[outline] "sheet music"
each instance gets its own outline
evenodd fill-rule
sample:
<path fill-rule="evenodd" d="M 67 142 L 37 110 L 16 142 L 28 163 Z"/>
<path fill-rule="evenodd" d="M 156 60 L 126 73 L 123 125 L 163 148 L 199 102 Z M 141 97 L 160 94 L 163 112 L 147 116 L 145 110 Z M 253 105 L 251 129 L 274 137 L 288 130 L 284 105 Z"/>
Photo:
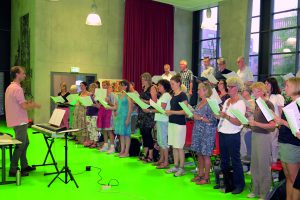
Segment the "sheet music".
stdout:
<path fill-rule="evenodd" d="M 207 99 L 208 104 L 212 111 L 215 115 L 219 115 L 220 113 L 220 108 L 218 103 L 216 99 L 212 99 L 208 98 Z"/>
<path fill-rule="evenodd" d="M 99 100 L 99 103 L 105 108 L 107 109 L 112 107 L 110 106 L 109 106 L 107 102 L 103 100 Z"/>
<path fill-rule="evenodd" d="M 289 104 L 282 109 L 285 115 L 291 130 L 294 135 L 296 136 L 296 131 L 297 133 L 300 129 L 300 113 L 297 105 L 296 102 L 293 102 Z"/>
<path fill-rule="evenodd" d="M 152 77 L 152 83 L 153 81 L 156 85 L 158 82 L 158 81 L 162 79 L 161 75 L 156 75 Z"/>
<path fill-rule="evenodd" d="M 92 106 L 93 104 L 93 102 L 90 96 L 85 96 L 87 97 L 79 97 L 79 99 L 80 103 L 84 106 Z"/>
<path fill-rule="evenodd" d="M 208 74 L 206 78 L 208 79 L 208 81 L 214 84 L 217 84 L 218 82 L 218 81 L 213 74 Z"/>
<path fill-rule="evenodd" d="M 247 118 L 239 111 L 241 110 L 231 108 L 230 107 L 229 112 L 235 116 L 243 125 L 247 125 L 249 122 Z"/>
<path fill-rule="evenodd" d="M 71 94 L 67 96 L 67 99 L 70 105 L 75 105 L 77 102 L 79 97 L 78 94 Z"/>
<path fill-rule="evenodd" d="M 145 109 L 149 108 L 151 106 L 142 101 L 136 93 L 126 93 L 135 103 L 139 105 L 140 108 Z"/>
<path fill-rule="evenodd" d="M 59 127 L 61 124 L 63 118 L 66 111 L 61 109 L 55 109 L 51 116 L 50 121 L 49 119 L 49 124 Z"/>
<path fill-rule="evenodd" d="M 274 116 L 272 112 L 267 105 L 263 99 L 259 98 L 256 101 L 257 104 L 260 109 L 268 122 L 274 119 Z"/>
<path fill-rule="evenodd" d="M 55 103 L 65 103 L 65 101 L 62 96 L 58 96 L 54 97 L 55 96 L 50 96 L 50 97 L 53 101 Z"/>
<path fill-rule="evenodd" d="M 285 81 L 289 79 L 290 78 L 295 77 L 292 73 L 288 73 L 288 74 L 281 76 Z"/>
<path fill-rule="evenodd" d="M 186 104 L 182 102 L 179 102 L 180 107 L 181 107 L 188 116 L 189 118 L 193 117 L 193 114 Z"/>
<path fill-rule="evenodd" d="M 211 99 L 215 99 L 216 100 L 219 105 L 220 103 L 221 105 L 222 101 L 215 88 L 212 89 L 212 95 L 208 98 Z"/>
<path fill-rule="evenodd" d="M 105 100 L 105 99 L 107 96 L 107 89 L 97 88 L 95 90 L 95 99 L 98 100 Z"/>
<path fill-rule="evenodd" d="M 150 105 L 154 108 L 159 112 L 162 114 L 165 114 L 165 110 L 159 105 L 156 103 L 151 99 L 150 100 Z"/>
<path fill-rule="evenodd" d="M 227 79 L 233 77 L 238 77 L 238 74 L 237 76 L 236 72 L 233 71 L 227 74 L 221 74 Z"/>

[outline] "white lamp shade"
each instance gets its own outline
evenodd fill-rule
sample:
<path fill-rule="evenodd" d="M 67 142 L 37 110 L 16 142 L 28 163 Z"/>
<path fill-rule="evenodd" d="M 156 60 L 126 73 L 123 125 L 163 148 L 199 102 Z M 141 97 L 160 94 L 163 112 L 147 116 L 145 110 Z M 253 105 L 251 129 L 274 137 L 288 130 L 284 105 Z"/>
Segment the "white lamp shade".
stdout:
<path fill-rule="evenodd" d="M 96 26 L 101 26 L 102 24 L 100 17 L 97 13 L 91 13 L 87 16 L 86 23 L 87 25 Z"/>
<path fill-rule="evenodd" d="M 207 21 L 203 21 L 201 25 L 201 29 L 206 29 L 214 31 L 217 31 L 217 25 L 213 22 L 208 21 L 210 20 L 205 20 Z"/>

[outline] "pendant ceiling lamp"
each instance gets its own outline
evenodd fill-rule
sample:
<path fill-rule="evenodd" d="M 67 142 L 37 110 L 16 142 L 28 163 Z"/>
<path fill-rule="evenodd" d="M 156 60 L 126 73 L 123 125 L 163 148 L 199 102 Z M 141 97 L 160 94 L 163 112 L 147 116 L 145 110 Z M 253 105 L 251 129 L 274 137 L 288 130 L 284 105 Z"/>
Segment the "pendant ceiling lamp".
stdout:
<path fill-rule="evenodd" d="M 95 1 L 96 0 L 94 0 L 92 5 L 91 8 L 92 12 L 88 15 L 86 20 L 86 24 L 92 26 L 101 26 L 102 24 L 101 18 L 100 17 L 97 13 L 97 11 L 96 13 L 97 7 Z"/>

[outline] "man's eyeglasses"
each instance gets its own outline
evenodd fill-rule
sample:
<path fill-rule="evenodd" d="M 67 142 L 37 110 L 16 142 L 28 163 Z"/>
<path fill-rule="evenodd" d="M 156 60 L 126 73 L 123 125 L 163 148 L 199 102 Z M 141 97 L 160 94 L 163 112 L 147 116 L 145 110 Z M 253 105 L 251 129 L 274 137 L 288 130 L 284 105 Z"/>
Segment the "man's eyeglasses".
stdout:
<path fill-rule="evenodd" d="M 233 88 L 237 86 L 227 86 L 228 89 L 232 89 Z"/>

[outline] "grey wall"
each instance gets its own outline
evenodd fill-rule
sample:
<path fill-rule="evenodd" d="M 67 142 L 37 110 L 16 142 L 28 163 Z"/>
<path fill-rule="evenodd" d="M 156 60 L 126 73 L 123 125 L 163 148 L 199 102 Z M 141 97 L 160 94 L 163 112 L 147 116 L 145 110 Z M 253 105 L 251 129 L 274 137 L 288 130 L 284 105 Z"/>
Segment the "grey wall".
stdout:
<path fill-rule="evenodd" d="M 174 25 L 174 67 L 175 71 L 179 72 L 179 62 L 182 58 L 188 61 L 188 65 L 191 70 L 192 52 L 192 35 L 193 13 L 190 11 L 188 11 L 176 8 L 175 10 Z"/>
<path fill-rule="evenodd" d="M 222 56 L 226 59 L 228 68 L 236 71 L 237 68 L 235 63 L 238 56 L 243 56 L 246 58 L 248 57 L 249 47 L 248 42 L 247 44 L 248 38 L 248 14 L 249 16 L 248 0 L 224 0 L 219 3 L 219 18 L 220 26 L 221 42 L 221 46 Z"/>

